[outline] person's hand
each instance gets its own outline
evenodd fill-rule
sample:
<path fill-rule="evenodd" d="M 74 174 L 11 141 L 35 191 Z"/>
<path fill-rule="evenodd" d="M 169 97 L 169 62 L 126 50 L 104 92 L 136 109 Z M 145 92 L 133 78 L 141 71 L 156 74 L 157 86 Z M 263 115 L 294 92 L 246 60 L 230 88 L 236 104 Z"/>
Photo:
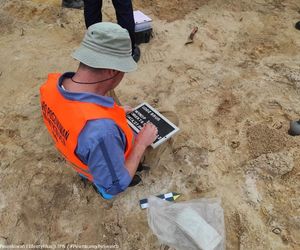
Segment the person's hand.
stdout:
<path fill-rule="evenodd" d="M 148 124 L 144 124 L 143 128 L 141 129 L 136 138 L 136 143 L 137 143 L 146 148 L 154 142 L 158 135 L 158 131 L 156 126 L 151 123 L 146 123 Z"/>
<path fill-rule="evenodd" d="M 133 108 L 127 105 L 123 105 L 125 106 L 122 106 L 125 111 L 126 114 L 129 113 L 133 111 Z"/>

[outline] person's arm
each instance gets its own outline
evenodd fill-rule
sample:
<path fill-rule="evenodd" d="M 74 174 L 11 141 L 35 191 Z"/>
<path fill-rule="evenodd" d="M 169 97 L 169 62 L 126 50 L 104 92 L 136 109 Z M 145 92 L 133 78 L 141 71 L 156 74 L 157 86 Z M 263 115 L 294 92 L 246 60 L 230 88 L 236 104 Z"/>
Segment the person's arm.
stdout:
<path fill-rule="evenodd" d="M 132 178 L 129 174 L 126 168 L 125 163 L 124 151 L 126 143 L 126 139 L 115 123 L 109 119 L 96 120 L 88 121 L 86 125 L 79 136 L 77 150 L 76 148 L 76 153 L 83 163 L 89 166 L 90 173 L 93 175 L 93 182 L 99 186 L 103 187 L 107 193 L 115 195 L 125 190 L 131 182 Z"/>
<path fill-rule="evenodd" d="M 130 176 L 133 177 L 136 172 L 137 169 L 143 155 L 147 147 L 153 143 L 157 137 L 157 133 L 158 131 L 156 126 L 151 123 L 146 123 L 139 133 L 136 138 L 135 142 L 131 151 L 125 162 L 125 165 L 128 171 Z"/>

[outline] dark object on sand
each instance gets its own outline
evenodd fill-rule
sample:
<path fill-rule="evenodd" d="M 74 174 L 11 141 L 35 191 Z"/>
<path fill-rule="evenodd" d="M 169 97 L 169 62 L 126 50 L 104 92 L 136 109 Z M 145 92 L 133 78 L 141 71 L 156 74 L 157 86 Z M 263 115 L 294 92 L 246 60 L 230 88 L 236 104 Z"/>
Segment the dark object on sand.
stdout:
<path fill-rule="evenodd" d="M 139 47 L 136 45 L 134 46 L 136 47 L 134 47 L 132 56 L 135 62 L 137 63 L 139 61 L 141 52 Z"/>
<path fill-rule="evenodd" d="M 72 8 L 79 9 L 83 8 L 84 4 L 85 3 L 81 0 L 63 0 L 62 3 L 62 7 L 68 8 Z"/>
<path fill-rule="evenodd" d="M 149 29 L 141 31 L 135 31 L 136 43 L 137 44 L 145 43 L 149 43 L 150 39 L 152 36 L 152 28 Z"/>
<path fill-rule="evenodd" d="M 198 30 L 198 27 L 194 27 L 187 40 L 185 44 L 186 45 L 192 43 L 193 43 L 193 41 L 194 37 Z"/>
<path fill-rule="evenodd" d="M 134 175 L 130 184 L 129 183 L 129 187 L 131 187 L 135 186 L 141 182 L 142 180 L 140 176 L 138 175 Z"/>
<path fill-rule="evenodd" d="M 300 135 L 300 120 L 296 121 L 291 121 L 290 123 L 290 127 L 289 132 L 288 130 L 289 135 L 295 136 Z"/>
<path fill-rule="evenodd" d="M 300 21 L 299 21 L 295 24 L 295 28 L 298 30 L 300 30 Z"/>

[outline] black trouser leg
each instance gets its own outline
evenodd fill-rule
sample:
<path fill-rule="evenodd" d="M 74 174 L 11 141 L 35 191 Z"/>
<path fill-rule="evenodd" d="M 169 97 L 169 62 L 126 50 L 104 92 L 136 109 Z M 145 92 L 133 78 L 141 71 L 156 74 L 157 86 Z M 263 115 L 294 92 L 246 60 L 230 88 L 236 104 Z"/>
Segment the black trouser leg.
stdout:
<path fill-rule="evenodd" d="M 92 25 L 99 22 L 102 22 L 102 15 L 101 11 L 102 7 L 102 0 L 84 0 L 84 16 L 86 27 L 87 28 Z"/>
<path fill-rule="evenodd" d="M 133 13 L 133 8 L 131 0 L 112 0 L 116 13 L 118 24 L 122 27 L 128 30 L 131 39 L 132 45 L 132 49 L 134 48 L 135 42 L 135 25 Z"/>

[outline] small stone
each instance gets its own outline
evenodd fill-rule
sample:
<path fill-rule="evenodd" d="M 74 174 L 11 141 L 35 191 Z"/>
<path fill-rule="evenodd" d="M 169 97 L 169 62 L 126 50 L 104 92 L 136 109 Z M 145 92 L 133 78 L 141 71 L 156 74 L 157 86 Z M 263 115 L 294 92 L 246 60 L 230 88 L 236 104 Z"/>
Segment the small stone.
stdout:
<path fill-rule="evenodd" d="M 239 141 L 232 141 L 230 145 L 233 149 L 235 149 L 239 147 L 240 143 Z"/>
<path fill-rule="evenodd" d="M 280 234 L 282 230 L 281 229 L 277 227 L 277 228 L 272 229 L 272 231 L 273 233 L 278 235 L 279 234 Z"/>
<path fill-rule="evenodd" d="M 290 128 L 288 132 L 289 135 L 294 136 L 300 135 L 300 121 L 291 121 L 290 124 Z"/>
<path fill-rule="evenodd" d="M 154 103 L 158 103 L 160 101 L 158 100 L 160 99 L 157 98 L 153 99 L 153 101 Z"/>

